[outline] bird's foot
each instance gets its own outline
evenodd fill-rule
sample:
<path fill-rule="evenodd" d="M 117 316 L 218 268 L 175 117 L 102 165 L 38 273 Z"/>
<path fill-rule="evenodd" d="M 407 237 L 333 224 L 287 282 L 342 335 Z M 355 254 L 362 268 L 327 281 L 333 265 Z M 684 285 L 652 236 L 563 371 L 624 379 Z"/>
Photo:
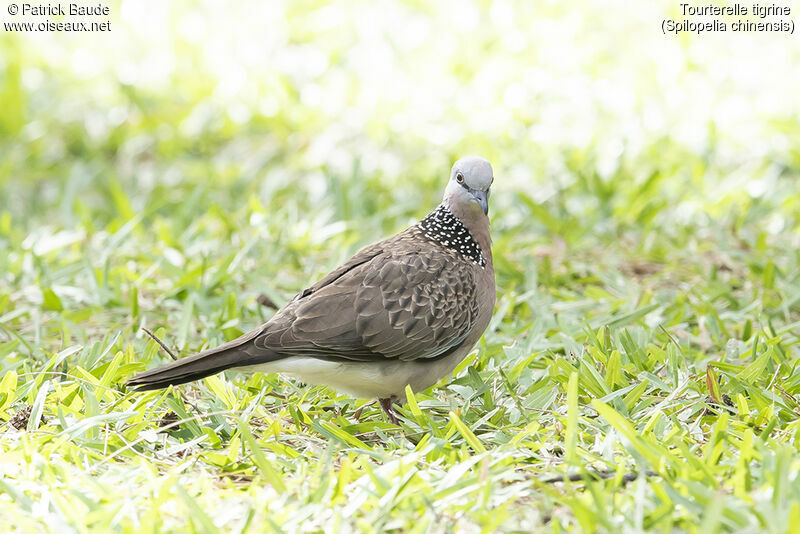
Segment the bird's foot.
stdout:
<path fill-rule="evenodd" d="M 383 398 L 378 400 L 381 407 L 386 414 L 390 422 L 396 425 L 400 425 L 400 420 L 397 416 L 397 413 L 394 407 L 393 403 L 393 399 L 389 398 Z"/>

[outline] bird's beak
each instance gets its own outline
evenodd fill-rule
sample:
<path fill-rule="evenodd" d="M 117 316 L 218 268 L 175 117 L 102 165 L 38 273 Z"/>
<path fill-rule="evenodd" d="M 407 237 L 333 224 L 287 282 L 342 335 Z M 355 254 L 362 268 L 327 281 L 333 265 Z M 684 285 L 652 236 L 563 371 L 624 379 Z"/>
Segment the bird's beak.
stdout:
<path fill-rule="evenodd" d="M 474 198 L 481 208 L 483 210 L 484 214 L 488 215 L 488 191 L 473 190 L 471 192 Z"/>

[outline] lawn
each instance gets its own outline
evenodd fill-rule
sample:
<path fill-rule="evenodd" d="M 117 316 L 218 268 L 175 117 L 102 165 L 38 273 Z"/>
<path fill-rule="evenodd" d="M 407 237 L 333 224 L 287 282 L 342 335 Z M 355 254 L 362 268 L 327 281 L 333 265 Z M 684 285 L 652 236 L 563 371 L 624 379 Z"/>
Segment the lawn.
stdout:
<path fill-rule="evenodd" d="M 23 37 L 0 35 L 0 101 L 0 150 L 0 531 L 61 532 L 562 532 L 800 532 L 800 193 L 800 110 L 746 106 L 725 117 L 701 115 L 687 106 L 660 130 L 630 130 L 632 118 L 668 107 L 669 96 L 640 99 L 624 118 L 592 88 L 588 115 L 512 66 L 525 54 L 497 34 L 478 42 L 458 36 L 485 59 L 510 49 L 482 111 L 431 87 L 442 113 L 368 98 L 374 85 L 355 64 L 336 58 L 351 46 L 319 28 L 307 35 L 298 22 L 274 46 L 311 62 L 307 42 L 322 43 L 329 69 L 314 90 L 355 83 L 327 108 L 315 105 L 304 73 L 262 73 L 253 92 L 226 94 L 189 36 L 172 51 L 194 59 L 174 67 L 171 90 L 154 81 L 127 83 L 129 72 L 107 57 L 91 76 L 57 58 L 54 35 L 34 50 Z M 166 391 L 135 393 L 123 385 L 132 374 L 170 360 L 143 329 L 150 329 L 181 357 L 220 343 L 260 325 L 280 306 L 364 245 L 413 225 L 437 205 L 452 161 L 467 153 L 483 154 L 496 165 L 490 212 L 498 293 L 494 318 L 479 344 L 452 375 L 427 391 L 409 392 L 400 427 L 389 423 L 376 404 L 274 375 L 228 373 Z M 760 88 L 714 76 L 709 57 L 679 68 L 686 91 L 696 86 L 736 98 L 753 96 Z M 641 52 L 630 46 L 614 60 L 601 45 L 566 72 L 542 63 L 551 84 L 569 87 L 573 69 L 586 68 L 588 80 L 601 80 L 597 57 L 612 71 Z M 422 64 L 399 66 L 398 92 L 409 91 L 421 73 L 460 53 L 457 46 L 427 58 L 424 46 L 414 52 Z M 453 61 L 447 78 L 463 82 L 470 96 L 480 95 L 485 69 Z M 506 88 L 518 76 L 521 85 L 540 88 L 536 109 L 526 114 Z M 390 13 L 444 27 L 448 13 L 405 6 Z M 565 10 L 552 5 L 539 15 L 564 24 L 574 22 Z M 477 127 L 469 114 L 501 109 L 493 124 Z M 146 60 L 150 44 L 131 43 Z M 656 80 L 638 89 L 658 96 Z M 456 135 L 449 119 L 469 125 Z M 523 3 L 516 7 L 520 20 L 530 20 Z M 603 42 L 599 34 L 585 34 L 586 43 Z M 379 17 L 369 7 L 346 8 Z M 756 52 L 737 61 L 760 62 Z M 602 23 L 602 9 L 586 7 Z M 553 126 L 550 139 L 539 128 Z"/>

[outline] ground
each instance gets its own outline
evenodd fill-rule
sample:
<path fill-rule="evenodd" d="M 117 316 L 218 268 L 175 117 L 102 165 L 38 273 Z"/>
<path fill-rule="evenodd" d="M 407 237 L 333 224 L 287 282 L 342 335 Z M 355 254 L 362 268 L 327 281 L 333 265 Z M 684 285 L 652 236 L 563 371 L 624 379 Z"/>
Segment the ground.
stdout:
<path fill-rule="evenodd" d="M 373 1 L 217 2 L 111 1 L 111 32 L 0 32 L 0 532 L 565 532 L 800 532 L 800 195 L 799 48 L 784 34 L 663 35 L 660 21 L 680 14 L 680 2 Z M 126 378 L 171 359 L 143 330 L 150 329 L 181 358 L 235 337 L 262 323 L 281 305 L 367 244 L 402 230 L 438 206 L 452 161 L 469 153 L 488 157 L 496 172 L 489 209 L 497 280 L 497 306 L 486 334 L 454 373 L 427 391 L 410 392 L 398 426 L 389 423 L 376 404 L 273 375 L 227 373 L 167 391 L 137 393 L 124 388 Z"/>
<path fill-rule="evenodd" d="M 746 195 L 681 216 L 674 208 L 690 190 L 669 188 L 684 155 L 662 146 L 660 174 L 641 175 L 642 162 L 625 162 L 606 180 L 584 170 L 592 165 L 564 156 L 570 174 L 551 198 L 537 202 L 524 188 L 506 189 L 498 171 L 491 212 L 498 291 L 496 313 L 483 339 L 455 373 L 430 390 L 411 394 L 399 427 L 389 424 L 375 404 L 271 375 L 230 373 L 169 391 L 135 393 L 122 385 L 133 373 L 170 359 L 141 329 L 150 328 L 181 356 L 219 343 L 259 324 L 281 304 L 368 242 L 402 228 L 434 206 L 448 169 L 409 180 L 398 190 L 376 176 L 329 177 L 320 201 L 291 181 L 264 184 L 234 178 L 218 183 L 202 179 L 143 189 L 100 181 L 74 202 L 76 220 L 68 229 L 41 223 L 25 231 L 25 207 L 8 206 L 0 221 L 2 280 L 0 288 L 0 420 L 1 518 L 22 530 L 50 529 L 140 531 L 186 528 L 197 531 L 401 531 L 586 530 L 793 531 L 800 523 L 798 440 L 798 331 L 800 312 L 795 196 L 780 186 L 759 198 Z M 798 171 L 788 163 L 776 186 Z"/>

